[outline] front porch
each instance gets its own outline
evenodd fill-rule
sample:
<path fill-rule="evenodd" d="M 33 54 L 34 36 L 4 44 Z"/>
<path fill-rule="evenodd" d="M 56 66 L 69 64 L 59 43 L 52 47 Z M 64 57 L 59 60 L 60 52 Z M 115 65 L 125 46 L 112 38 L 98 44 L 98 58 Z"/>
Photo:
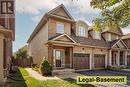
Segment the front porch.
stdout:
<path fill-rule="evenodd" d="M 72 69 L 73 68 L 72 64 L 73 66 L 73 49 L 74 45 L 78 44 L 68 35 L 64 33 L 64 34 L 58 36 L 48 41 L 47 46 L 48 44 L 48 59 L 50 63 L 53 67 L 54 70 L 68 69 Z"/>
<path fill-rule="evenodd" d="M 127 60 L 128 48 L 124 42 L 123 43 L 122 39 L 118 39 L 120 40 L 115 41 L 115 43 L 114 43 L 109 51 L 109 66 L 115 67 L 118 68 L 118 67 L 121 68 L 126 68 L 127 66 Z"/>
<path fill-rule="evenodd" d="M 58 46 L 55 45 L 47 47 L 49 48 L 48 52 L 49 50 L 48 54 L 49 53 L 48 57 L 49 55 L 49 61 L 53 67 L 54 70 L 59 70 L 63 71 L 63 69 L 72 69 L 72 65 L 73 55 L 73 47 L 69 46 L 71 47 L 67 46 Z"/>
<path fill-rule="evenodd" d="M 109 56 L 110 60 L 110 62 L 109 60 L 110 64 L 109 62 L 110 66 L 115 67 L 119 68 L 118 67 L 122 68 L 126 68 L 127 66 L 127 50 L 110 50 L 109 53 L 110 58 Z"/>

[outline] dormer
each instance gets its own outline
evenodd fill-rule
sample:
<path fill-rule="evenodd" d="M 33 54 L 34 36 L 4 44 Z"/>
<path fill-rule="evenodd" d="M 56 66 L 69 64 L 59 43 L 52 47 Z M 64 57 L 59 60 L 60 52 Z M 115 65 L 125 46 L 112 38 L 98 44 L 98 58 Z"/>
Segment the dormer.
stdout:
<path fill-rule="evenodd" d="M 123 34 L 121 30 L 122 29 L 113 29 L 109 30 L 104 30 L 102 33 L 102 34 L 106 41 L 111 41 L 115 40 L 120 39 L 120 38 Z"/>
<path fill-rule="evenodd" d="M 101 40 L 101 32 L 97 30 L 93 30 L 93 39 L 96 39 Z"/>
<path fill-rule="evenodd" d="M 109 32 L 109 33 L 104 34 L 107 35 L 105 37 L 106 41 L 112 41 L 118 39 L 119 39 L 119 35 L 115 34 Z"/>
<path fill-rule="evenodd" d="M 88 37 L 88 29 L 89 25 L 88 25 L 83 21 L 80 20 L 76 22 L 76 28 L 75 32 L 76 36 L 85 37 L 89 38 Z"/>
<path fill-rule="evenodd" d="M 95 30 L 90 27 L 89 29 L 89 33 L 92 39 L 102 40 L 100 39 L 102 39 L 101 36 L 101 31 L 99 30 Z"/>

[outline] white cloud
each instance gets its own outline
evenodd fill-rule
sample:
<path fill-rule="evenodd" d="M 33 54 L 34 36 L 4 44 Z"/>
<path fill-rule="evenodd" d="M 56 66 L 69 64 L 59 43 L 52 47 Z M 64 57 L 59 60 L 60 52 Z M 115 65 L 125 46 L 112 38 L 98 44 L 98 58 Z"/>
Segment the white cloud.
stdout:
<path fill-rule="evenodd" d="M 71 6 L 76 7 L 71 9 L 73 9 L 78 8 L 76 9 L 82 13 L 98 12 L 98 10 L 95 10 L 91 8 L 90 3 L 91 0 L 16 0 L 16 11 L 18 12 L 22 12 L 34 14 L 39 14 L 40 12 L 40 10 L 48 10 L 52 9 L 60 4 L 63 4 L 67 6 Z"/>
<path fill-rule="evenodd" d="M 38 15 L 34 17 L 33 16 L 32 20 L 37 23 L 38 23 L 43 16 L 44 15 Z"/>
<path fill-rule="evenodd" d="M 39 14 L 40 12 L 40 10 L 46 10 L 51 9 L 55 7 L 59 4 L 63 3 L 68 4 L 69 3 L 68 0 L 63 1 L 65 0 L 60 1 L 62 0 L 16 0 L 16 11 L 18 12 L 22 12 L 35 14 Z"/>
<path fill-rule="evenodd" d="M 20 13 L 27 13 L 32 14 L 33 18 L 32 16 L 32 20 L 35 22 L 39 22 L 40 18 L 41 19 L 45 12 L 47 12 L 61 4 L 64 4 L 67 8 L 72 15 L 73 13 L 73 17 L 77 19 L 81 18 L 86 19 L 86 16 L 88 17 L 90 16 L 87 16 L 89 13 L 89 15 L 93 14 L 96 14 L 100 11 L 96 9 L 93 9 L 90 5 L 90 1 L 92 0 L 16 0 L 16 11 Z"/>
<path fill-rule="evenodd" d="M 98 13 L 100 11 L 97 9 L 93 9 L 90 5 L 90 1 L 92 0 L 77 0 L 79 1 L 76 0 L 74 4 L 79 10 L 81 13 Z"/>
<path fill-rule="evenodd" d="M 130 28 L 126 28 L 122 29 L 123 33 L 126 34 L 130 33 Z"/>

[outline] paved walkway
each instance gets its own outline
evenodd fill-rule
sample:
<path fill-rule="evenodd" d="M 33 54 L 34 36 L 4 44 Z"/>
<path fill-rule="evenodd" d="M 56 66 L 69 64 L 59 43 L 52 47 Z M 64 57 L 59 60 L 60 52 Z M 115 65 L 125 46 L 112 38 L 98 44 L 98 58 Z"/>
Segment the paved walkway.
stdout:
<path fill-rule="evenodd" d="M 82 74 L 74 73 L 69 73 L 57 75 L 48 77 L 43 76 L 37 72 L 33 70 L 30 68 L 26 68 L 26 69 L 32 77 L 33 77 L 39 80 L 60 80 L 58 79 L 62 80 L 60 79 L 71 78 L 76 79 L 77 77 L 78 76 L 82 76 L 80 75 L 84 76 Z"/>
<path fill-rule="evenodd" d="M 51 77 L 47 77 L 43 76 L 37 72 L 33 70 L 30 68 L 26 68 L 26 69 L 29 73 L 30 75 L 36 79 L 41 80 L 56 80 L 61 78 L 55 77 L 57 76 Z"/>

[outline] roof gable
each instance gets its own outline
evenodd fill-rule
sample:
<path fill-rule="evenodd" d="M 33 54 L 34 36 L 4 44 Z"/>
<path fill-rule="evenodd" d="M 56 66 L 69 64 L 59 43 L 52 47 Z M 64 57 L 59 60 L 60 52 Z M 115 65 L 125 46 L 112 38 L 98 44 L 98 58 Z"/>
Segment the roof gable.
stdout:
<path fill-rule="evenodd" d="M 57 37 L 52 39 L 54 41 L 59 41 L 72 43 L 76 43 L 77 42 L 73 40 L 70 36 L 66 34 L 63 34 Z"/>
<path fill-rule="evenodd" d="M 52 14 L 51 15 L 63 17 L 68 19 L 75 20 L 73 18 L 67 10 L 63 4 L 62 4 L 57 7 L 48 12 L 48 14 Z"/>
<path fill-rule="evenodd" d="M 113 47 L 116 48 L 120 48 L 117 44 Z"/>
<path fill-rule="evenodd" d="M 128 49 L 127 45 L 120 39 L 121 40 L 119 40 L 114 44 L 113 44 L 112 48 L 117 48 Z"/>

